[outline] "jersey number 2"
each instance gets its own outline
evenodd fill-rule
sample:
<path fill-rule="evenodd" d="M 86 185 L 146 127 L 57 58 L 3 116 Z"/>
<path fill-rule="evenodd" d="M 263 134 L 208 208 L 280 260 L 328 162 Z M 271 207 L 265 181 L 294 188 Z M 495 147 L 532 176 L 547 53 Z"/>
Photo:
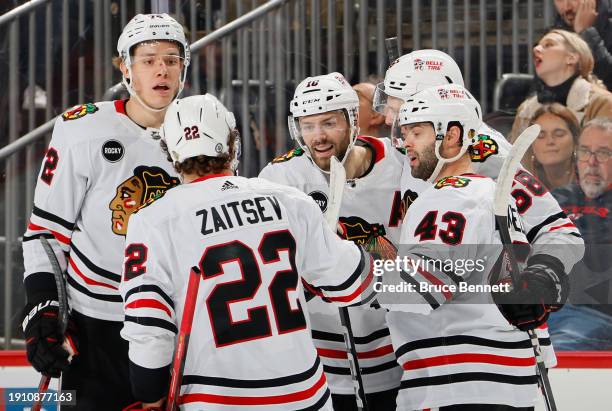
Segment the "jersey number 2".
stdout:
<path fill-rule="evenodd" d="M 199 266 L 205 281 L 224 274 L 223 264 L 237 261 L 241 272 L 241 279 L 216 285 L 207 298 L 206 303 L 217 347 L 220 347 L 260 338 L 264 338 L 272 335 L 270 320 L 274 317 L 279 335 L 307 327 L 305 318 L 298 300 L 296 310 L 291 307 L 288 292 L 296 289 L 298 285 L 298 276 L 295 264 L 296 242 L 288 230 L 265 233 L 257 250 L 264 265 L 260 267 L 252 248 L 237 240 L 207 248 L 200 261 Z M 231 304 L 253 299 L 262 284 L 261 271 L 268 264 L 280 261 L 280 251 L 287 251 L 290 267 L 276 272 L 267 290 L 273 312 L 271 317 L 265 304 L 248 309 L 248 319 L 237 321 L 232 319 Z"/>
<path fill-rule="evenodd" d="M 465 217 L 460 213 L 449 211 L 442 215 L 441 221 L 447 223 L 447 227 L 445 230 L 439 229 L 436 223 L 438 211 L 429 211 L 415 229 L 414 236 L 419 236 L 419 241 L 434 240 L 437 234 L 444 243 L 451 245 L 456 245 L 461 243 L 466 223 Z"/>
<path fill-rule="evenodd" d="M 58 152 L 54 148 L 50 147 L 46 153 L 45 160 L 41 174 L 40 179 L 48 185 L 50 185 L 54 176 L 54 172 L 58 164 L 59 158 Z"/>

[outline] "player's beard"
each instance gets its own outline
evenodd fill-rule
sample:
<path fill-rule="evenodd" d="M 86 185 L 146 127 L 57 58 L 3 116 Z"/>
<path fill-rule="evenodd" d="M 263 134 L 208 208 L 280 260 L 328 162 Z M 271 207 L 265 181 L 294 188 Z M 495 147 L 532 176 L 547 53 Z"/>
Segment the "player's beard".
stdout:
<path fill-rule="evenodd" d="M 434 145 L 430 145 L 421 153 L 416 153 L 419 162 L 417 167 L 411 169 L 412 176 L 419 179 L 426 180 L 431 176 L 437 164 L 438 160 L 435 154 Z"/>

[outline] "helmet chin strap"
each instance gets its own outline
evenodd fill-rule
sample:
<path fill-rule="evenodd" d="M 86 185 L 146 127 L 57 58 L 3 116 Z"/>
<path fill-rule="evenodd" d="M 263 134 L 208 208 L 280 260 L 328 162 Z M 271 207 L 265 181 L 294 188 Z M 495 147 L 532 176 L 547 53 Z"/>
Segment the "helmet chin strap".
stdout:
<path fill-rule="evenodd" d="M 467 144 L 463 144 L 458 154 L 451 158 L 445 158 L 441 155 L 440 151 L 443 141 L 442 139 L 437 139 L 435 143 L 435 154 L 438 161 L 434 170 L 430 176 L 427 181 L 430 183 L 436 182 L 438 176 L 441 170 L 446 163 L 451 163 L 457 161 L 460 157 L 464 155 L 467 150 Z"/>
<path fill-rule="evenodd" d="M 130 95 L 136 99 L 143 107 L 150 111 L 155 113 L 164 111 L 176 100 L 183 90 L 186 73 L 186 68 L 183 68 L 183 72 L 181 73 L 181 77 L 179 85 L 179 90 L 171 101 L 165 106 L 161 108 L 157 109 L 150 106 L 144 102 L 133 88 L 132 89 L 131 82 L 124 76 L 122 76 L 122 82 L 128 91 Z M 131 66 L 127 66 L 128 73 L 131 79 L 133 76 L 131 70 Z"/>

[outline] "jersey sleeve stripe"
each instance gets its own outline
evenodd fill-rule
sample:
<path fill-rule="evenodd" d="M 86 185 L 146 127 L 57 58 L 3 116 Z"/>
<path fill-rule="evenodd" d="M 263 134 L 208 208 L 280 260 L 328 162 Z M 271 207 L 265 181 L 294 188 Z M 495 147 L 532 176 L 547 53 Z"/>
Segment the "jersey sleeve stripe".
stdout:
<path fill-rule="evenodd" d="M 323 372 L 317 382 L 310 388 L 290 394 L 286 394 L 269 396 L 233 396 L 201 393 L 185 394 L 180 397 L 179 404 L 186 404 L 195 402 L 199 402 L 228 405 L 252 406 L 282 404 L 310 399 L 315 396 L 320 389 L 326 387 L 326 380 L 325 375 Z"/>
<path fill-rule="evenodd" d="M 165 329 L 175 334 L 179 333 L 178 332 L 176 325 L 166 320 L 158 318 L 150 317 L 130 316 L 126 315 L 124 322 L 130 322 L 149 327 L 157 327 Z"/>
<path fill-rule="evenodd" d="M 448 277 L 457 285 L 461 284 L 462 283 L 466 281 L 461 277 L 454 273 L 454 272 L 446 270 L 442 270 L 443 273 Z M 440 260 L 433 259 L 425 255 L 417 253 L 413 253 L 421 259 L 425 261 L 429 261 L 433 262 L 433 266 L 435 267 L 435 262 Z"/>
<path fill-rule="evenodd" d="M 568 227 L 572 228 L 576 228 L 576 227 L 573 223 L 569 222 L 570 223 L 567 223 L 549 228 L 548 232 L 549 231 L 554 231 L 559 229 Z"/>
<path fill-rule="evenodd" d="M 77 266 L 72 258 L 69 258 L 69 262 L 70 266 L 73 270 L 86 284 L 91 285 L 107 288 L 118 291 L 118 287 L 117 287 L 113 285 L 97 281 L 85 276 Z"/>
<path fill-rule="evenodd" d="M 361 256 L 360 261 L 357 267 L 354 271 L 349 277 L 346 281 L 339 285 L 328 285 L 317 287 L 319 290 L 326 291 L 342 291 L 348 289 L 351 285 L 355 283 L 362 274 L 364 270 L 366 256 L 363 254 L 365 253 L 361 247 L 360 248 Z"/>
<path fill-rule="evenodd" d="M 550 216 L 543 221 L 537 225 L 531 228 L 527 234 L 527 238 L 529 243 L 533 243 L 534 240 L 537 236 L 542 228 L 558 220 L 567 219 L 566 213 L 562 212 L 558 213 Z"/>
<path fill-rule="evenodd" d="M 369 359 L 381 357 L 389 354 L 393 353 L 393 349 L 392 345 L 387 345 L 370 351 L 358 352 L 357 355 L 358 359 Z M 328 358 L 345 359 L 347 358 L 347 352 L 344 350 L 338 350 L 321 348 L 317 348 L 317 351 L 320 356 Z"/>
<path fill-rule="evenodd" d="M 174 311 L 174 304 L 172 300 L 159 286 L 152 284 L 142 284 L 127 291 L 125 295 L 125 301 L 128 301 L 129 297 L 137 293 L 141 293 L 152 292 L 158 294 Z"/>
<path fill-rule="evenodd" d="M 374 366 L 368 367 L 361 367 L 362 374 L 367 375 L 374 374 L 396 368 L 399 365 L 395 359 L 385 363 Z M 325 373 L 329 374 L 344 375 L 351 375 L 350 367 L 341 367 L 325 365 L 323 366 Z"/>
<path fill-rule="evenodd" d="M 41 238 L 51 239 L 55 239 L 54 235 L 49 233 L 42 233 L 38 234 L 28 235 L 23 235 L 22 242 L 26 242 L 40 239 Z"/>
<path fill-rule="evenodd" d="M 445 375 L 404 380 L 403 379 L 400 385 L 400 389 L 432 386 L 433 385 L 443 385 L 474 381 L 483 381 L 503 383 L 515 385 L 529 385 L 538 383 L 536 375 L 518 376 L 507 375 L 496 373 L 472 372 L 468 372 L 466 373 L 457 373 L 449 375 Z"/>
<path fill-rule="evenodd" d="M 71 239 L 66 236 L 63 235 L 56 231 L 34 224 L 31 221 L 28 225 L 28 230 L 37 231 L 47 231 L 51 233 L 54 237 L 56 239 L 60 242 L 67 245 L 70 245 Z"/>
<path fill-rule="evenodd" d="M 418 281 L 412 276 L 406 272 L 402 270 L 400 273 L 400 277 L 408 284 L 412 284 L 415 291 L 423 298 L 424 302 L 428 303 L 433 311 L 441 306 L 440 305 L 433 295 L 428 292 L 424 292 L 420 291 L 420 285 Z"/>
<path fill-rule="evenodd" d="M 54 223 L 62 226 L 69 231 L 73 231 L 75 226 L 75 222 L 70 222 L 59 217 L 51 213 L 41 209 L 35 206 L 33 206 L 32 214 L 42 219 L 50 221 Z"/>
<path fill-rule="evenodd" d="M 483 363 L 508 366 L 533 367 L 536 364 L 535 357 L 513 357 L 490 354 L 472 353 L 458 354 L 444 355 L 407 361 L 402 364 L 402 368 L 407 371 L 452 364 L 469 363 Z"/>
<path fill-rule="evenodd" d="M 269 379 L 259 379 L 247 380 L 205 376 L 195 375 L 185 375 L 182 381 L 182 385 L 192 385 L 196 384 L 232 388 L 249 389 L 272 388 L 278 388 L 285 385 L 289 385 L 304 382 L 313 377 L 317 372 L 320 366 L 320 358 L 317 357 L 312 367 L 303 372 L 293 375 Z"/>
<path fill-rule="evenodd" d="M 163 311 L 170 317 L 172 317 L 172 314 L 169 308 L 157 300 L 151 299 L 137 299 L 125 305 L 126 310 L 127 309 L 150 308 L 158 309 Z"/>
<path fill-rule="evenodd" d="M 328 299 L 333 302 L 350 302 L 356 300 L 368 288 L 374 277 L 372 269 L 371 269 L 364 281 L 358 287 L 358 288 L 348 295 L 332 297 L 328 296 Z M 374 267 L 371 265 L 372 268 Z M 363 298 L 366 299 L 367 297 Z"/>
<path fill-rule="evenodd" d="M 97 266 L 88 259 L 76 246 L 73 241 L 71 245 L 71 250 L 75 252 L 76 255 L 83 264 L 91 271 L 100 276 L 108 279 L 118 283 L 121 281 L 121 275 L 110 272 Z"/>
<path fill-rule="evenodd" d="M 295 411 L 318 411 L 322 409 L 329 399 L 331 395 L 329 388 L 326 390 L 324 394 L 316 403 L 311 406 L 297 410 Z"/>
<path fill-rule="evenodd" d="M 355 336 L 355 342 L 358 344 L 367 344 L 384 337 L 386 337 L 390 335 L 389 329 L 387 328 L 383 328 L 385 329 L 380 329 L 366 336 Z"/>
<path fill-rule="evenodd" d="M 112 302 L 122 303 L 123 301 L 119 294 L 103 294 L 95 293 L 87 289 L 87 288 L 80 284 L 68 273 L 67 278 L 67 282 L 70 286 L 77 291 L 91 298 L 103 301 Z"/>

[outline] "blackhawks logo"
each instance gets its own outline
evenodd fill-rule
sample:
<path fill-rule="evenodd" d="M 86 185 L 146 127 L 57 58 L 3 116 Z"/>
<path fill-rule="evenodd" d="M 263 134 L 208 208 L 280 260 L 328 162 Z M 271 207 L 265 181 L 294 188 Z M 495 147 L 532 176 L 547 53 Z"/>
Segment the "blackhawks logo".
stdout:
<path fill-rule="evenodd" d="M 434 186 L 434 188 L 439 189 L 449 186 L 453 187 L 458 188 L 466 187 L 469 183 L 470 179 L 462 177 L 450 176 L 440 179 Z"/>
<path fill-rule="evenodd" d="M 113 233 L 118 235 L 125 236 L 127 231 L 129 217 L 136 211 L 163 196 L 167 190 L 179 184 L 178 178 L 172 177 L 162 168 L 155 166 L 150 167 L 144 166 L 139 166 L 134 169 L 134 175 L 122 182 L 116 189 L 116 194 L 109 204 L 109 208 L 112 212 L 112 216 L 111 220 Z"/>
<path fill-rule="evenodd" d="M 499 147 L 496 141 L 489 136 L 481 134 L 480 133 L 476 139 L 476 142 L 469 147 L 470 157 L 473 162 L 484 162 L 489 156 L 494 155 L 499 153 Z"/>
<path fill-rule="evenodd" d="M 272 160 L 272 163 L 278 163 L 285 162 L 295 157 L 296 157 L 300 156 L 304 154 L 304 150 L 300 147 L 293 149 L 283 155 L 277 157 Z"/>
<path fill-rule="evenodd" d="M 341 230 L 340 235 L 344 238 L 362 246 L 377 259 L 394 259 L 397 254 L 397 250 L 393 244 L 385 236 L 385 229 L 383 225 L 378 223 L 369 223 L 361 217 L 354 216 L 348 217 L 340 217 L 338 224 Z"/>
<path fill-rule="evenodd" d="M 99 110 L 99 109 L 95 104 L 91 103 L 81 105 L 77 106 L 63 113 L 62 117 L 64 121 L 75 120 L 83 117 L 88 114 L 92 114 Z"/>

